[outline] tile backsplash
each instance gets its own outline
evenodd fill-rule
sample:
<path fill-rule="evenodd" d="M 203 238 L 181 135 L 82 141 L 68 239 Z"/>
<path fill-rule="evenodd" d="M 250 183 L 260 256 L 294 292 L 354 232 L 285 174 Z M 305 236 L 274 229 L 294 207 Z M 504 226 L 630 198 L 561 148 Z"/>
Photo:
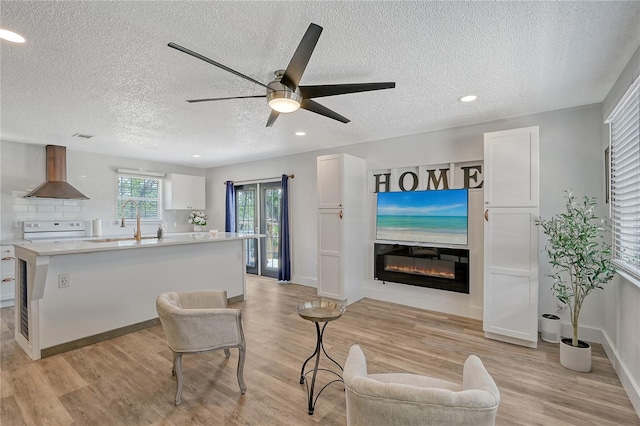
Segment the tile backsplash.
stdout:
<path fill-rule="evenodd" d="M 14 213 L 14 219 L 17 221 L 32 220 L 83 219 L 81 217 L 84 200 L 51 199 L 29 198 L 23 198 L 28 193 L 25 191 L 12 191 L 12 209 Z"/>

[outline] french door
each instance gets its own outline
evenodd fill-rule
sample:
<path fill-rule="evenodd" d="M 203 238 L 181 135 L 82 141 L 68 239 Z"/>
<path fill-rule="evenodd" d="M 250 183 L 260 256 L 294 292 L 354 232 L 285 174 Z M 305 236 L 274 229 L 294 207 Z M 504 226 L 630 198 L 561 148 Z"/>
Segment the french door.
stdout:
<path fill-rule="evenodd" d="M 249 239 L 245 240 L 246 260 L 247 258 L 246 269 L 247 273 L 255 274 L 277 278 L 279 262 L 278 256 L 280 243 L 279 239 L 280 221 L 281 189 L 281 182 L 269 182 L 236 186 L 236 220 L 238 232 L 247 234 L 254 232 L 267 235 L 261 239 Z"/>
<path fill-rule="evenodd" d="M 238 234 L 250 234 L 258 231 L 258 216 L 256 208 L 257 202 L 257 186 L 255 185 L 243 185 L 235 187 L 236 199 L 236 229 Z M 247 239 L 243 241 L 246 254 L 246 273 L 258 274 L 258 248 L 256 239 Z"/>

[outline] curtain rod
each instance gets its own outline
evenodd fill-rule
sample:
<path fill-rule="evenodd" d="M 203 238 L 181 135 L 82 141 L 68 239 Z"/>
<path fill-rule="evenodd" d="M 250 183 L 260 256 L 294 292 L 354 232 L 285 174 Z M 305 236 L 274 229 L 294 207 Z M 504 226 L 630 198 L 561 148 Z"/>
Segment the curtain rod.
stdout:
<path fill-rule="evenodd" d="M 240 183 L 257 183 L 265 181 L 272 181 L 276 179 L 281 179 L 281 176 L 277 176 L 275 177 L 270 177 L 257 179 L 249 180 L 231 181 L 235 184 Z M 293 174 L 287 175 L 288 177 L 292 179 L 296 176 Z M 224 185 L 226 185 L 226 182 L 223 182 Z"/>

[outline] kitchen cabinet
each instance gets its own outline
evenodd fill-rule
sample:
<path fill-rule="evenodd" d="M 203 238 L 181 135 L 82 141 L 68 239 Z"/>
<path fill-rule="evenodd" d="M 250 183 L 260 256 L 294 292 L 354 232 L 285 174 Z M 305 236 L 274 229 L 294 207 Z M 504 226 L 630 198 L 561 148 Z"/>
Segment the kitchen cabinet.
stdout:
<path fill-rule="evenodd" d="M 538 231 L 535 222 L 539 215 L 539 130 L 537 126 L 484 134 L 484 162 L 485 166 L 484 201 L 484 291 L 483 328 L 488 338 L 535 348 L 538 340 Z"/>
<path fill-rule="evenodd" d="M 366 164 L 364 159 L 344 154 L 338 154 L 317 157 L 318 226 L 318 295 L 350 304 L 364 297 L 365 259 L 367 237 L 363 219 L 365 215 L 366 175 Z"/>
<path fill-rule="evenodd" d="M 0 308 L 11 306 L 15 305 L 15 258 L 13 245 L 2 245 L 0 248 L 1 257 L 0 290 Z"/>
<path fill-rule="evenodd" d="M 165 209 L 172 210 L 204 210 L 206 207 L 205 182 L 205 178 L 201 176 L 197 176 L 177 174 L 169 174 L 165 182 Z"/>

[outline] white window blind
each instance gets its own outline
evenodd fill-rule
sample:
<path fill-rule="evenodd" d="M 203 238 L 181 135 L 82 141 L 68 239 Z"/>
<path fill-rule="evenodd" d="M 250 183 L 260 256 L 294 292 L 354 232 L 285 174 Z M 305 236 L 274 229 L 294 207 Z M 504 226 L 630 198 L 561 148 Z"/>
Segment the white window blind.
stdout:
<path fill-rule="evenodd" d="M 122 173 L 116 173 L 117 197 L 117 217 L 124 217 L 127 219 L 136 219 L 136 206 L 132 203 L 127 203 L 123 211 L 122 207 L 127 200 L 134 200 L 139 205 L 141 220 L 151 221 L 162 220 L 162 179 L 157 176 L 147 176 Z"/>
<path fill-rule="evenodd" d="M 613 239 L 613 252 L 614 262 L 618 268 L 630 275 L 640 283 L 640 77 L 631 86 L 615 108 L 607 120 L 610 125 L 611 160 L 610 169 L 610 203 Z"/>

